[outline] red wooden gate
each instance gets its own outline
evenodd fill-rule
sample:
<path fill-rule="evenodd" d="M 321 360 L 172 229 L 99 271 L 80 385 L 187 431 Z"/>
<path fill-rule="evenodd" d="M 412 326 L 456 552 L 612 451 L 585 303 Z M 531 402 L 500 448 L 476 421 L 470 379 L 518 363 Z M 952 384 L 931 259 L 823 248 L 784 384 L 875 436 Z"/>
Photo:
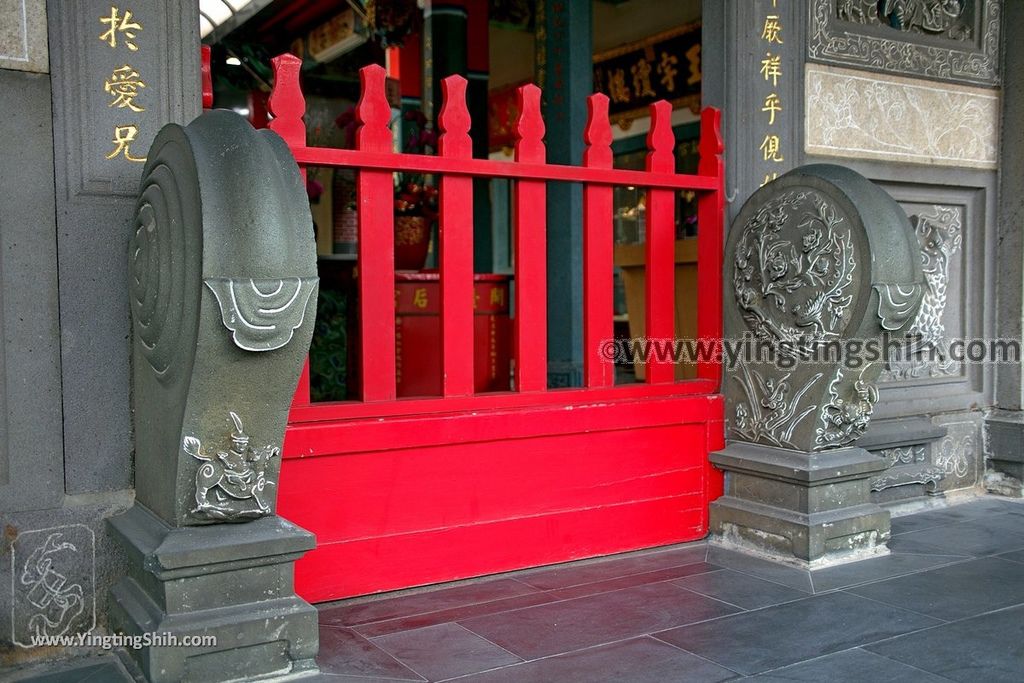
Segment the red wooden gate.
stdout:
<path fill-rule="evenodd" d="M 287 54 L 276 59 L 271 128 L 285 139 L 300 166 L 348 167 L 356 170 L 359 218 L 358 269 L 362 402 L 310 403 L 307 371 L 300 382 L 287 429 L 279 488 L 279 513 L 316 534 L 318 547 L 296 565 L 296 590 L 309 601 L 322 601 L 696 539 L 706 534 L 709 501 L 721 493 L 721 480 L 706 455 L 723 445 L 723 402 L 718 392 L 721 364 L 709 360 L 698 365 L 698 379 L 675 382 L 671 360 L 651 358 L 643 385 L 614 386 L 614 366 L 602 356 L 602 344 L 613 338 L 612 188 L 617 185 L 647 186 L 646 315 L 648 338 L 672 339 L 674 332 L 674 193 L 684 189 L 698 192 L 698 337 L 720 339 L 723 183 L 718 111 L 703 111 L 699 175 L 676 175 L 669 103 L 653 104 L 647 171 L 613 170 L 607 97 L 599 94 L 588 98 L 587 147 L 581 167 L 546 164 L 539 87 L 520 87 L 515 162 L 472 159 L 464 79 L 455 75 L 444 80 L 438 157 L 393 153 L 383 68 L 363 67 L 355 151 L 308 147 L 303 121 L 304 101 L 298 85 L 299 60 Z M 396 399 L 392 173 L 400 170 L 440 175 L 441 398 Z M 514 391 L 473 395 L 472 178 L 513 179 L 515 288 Z M 545 201 L 548 180 L 584 184 L 584 388 L 547 390 Z"/>

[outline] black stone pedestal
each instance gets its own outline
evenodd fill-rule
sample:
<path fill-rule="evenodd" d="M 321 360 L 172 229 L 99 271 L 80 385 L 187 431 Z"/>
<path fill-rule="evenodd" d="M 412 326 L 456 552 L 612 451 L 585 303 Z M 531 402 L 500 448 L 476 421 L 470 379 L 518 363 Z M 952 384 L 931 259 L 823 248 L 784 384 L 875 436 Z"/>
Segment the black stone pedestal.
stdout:
<path fill-rule="evenodd" d="M 318 671 L 314 659 L 318 649 L 317 610 L 293 593 L 293 563 L 316 544 L 312 534 L 275 515 L 245 523 L 171 528 L 139 504 L 108 522 L 113 533 L 131 557 L 130 573 L 111 590 L 109 618 L 112 630 L 132 636 L 152 634 L 181 641 L 188 636 L 216 636 L 216 646 L 151 646 L 129 650 L 150 682 L 262 680 L 288 680 L 313 675 Z"/>
<path fill-rule="evenodd" d="M 711 504 L 710 527 L 713 543 L 754 552 L 776 560 L 811 568 L 887 553 L 886 543 L 890 535 L 890 513 L 871 502 L 870 479 L 886 467 L 886 461 L 861 448 L 853 447 L 810 453 L 746 443 L 734 443 L 710 456 L 712 462 L 726 473 L 726 494 Z"/>

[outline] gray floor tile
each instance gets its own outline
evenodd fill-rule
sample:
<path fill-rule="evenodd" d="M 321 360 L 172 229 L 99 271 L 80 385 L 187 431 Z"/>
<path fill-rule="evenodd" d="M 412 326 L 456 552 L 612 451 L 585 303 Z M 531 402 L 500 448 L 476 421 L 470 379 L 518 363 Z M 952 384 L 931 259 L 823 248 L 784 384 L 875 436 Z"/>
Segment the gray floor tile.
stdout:
<path fill-rule="evenodd" d="M 743 609 L 755 609 L 807 597 L 806 593 L 745 574 L 729 570 L 723 569 L 716 572 L 706 573 L 675 580 L 672 582 L 686 589 L 738 606 Z"/>
<path fill-rule="evenodd" d="M 373 643 L 391 654 L 412 670 L 433 681 L 475 673 L 520 662 L 520 658 L 485 640 L 456 624 L 443 624 L 435 626 L 393 634 L 373 639 Z"/>
<path fill-rule="evenodd" d="M 19 682 L 30 683 L 134 683 L 134 679 L 119 660 L 113 654 L 100 657 L 90 657 L 68 662 L 55 662 L 37 665 L 14 671 L 0 671 L 0 679 L 12 683 Z"/>
<path fill-rule="evenodd" d="M 735 673 L 665 643 L 646 637 L 642 637 L 537 660 L 460 679 L 460 683 L 622 683 L 665 683 L 669 681 L 699 681 L 703 683 L 713 683 L 737 677 Z"/>
<path fill-rule="evenodd" d="M 532 593 L 537 590 L 511 578 L 503 578 L 470 583 L 455 587 L 432 590 L 354 604 L 350 603 L 321 607 L 319 616 L 320 623 L 335 626 L 349 626 L 419 614 Z"/>
<path fill-rule="evenodd" d="M 848 592 L 946 620 L 954 620 L 1013 605 L 1024 603 L 1024 576 L 1020 564 L 997 558 L 980 558 L 944 567 L 848 589 Z"/>
<path fill-rule="evenodd" d="M 892 518 L 892 534 L 899 534 L 931 528 L 957 522 L 983 518 L 990 515 L 1004 513 L 1019 509 L 1024 510 L 1024 505 L 1018 505 L 1006 500 L 993 497 L 985 497 L 971 502 L 954 505 L 948 507 Z"/>
<path fill-rule="evenodd" d="M 422 681 L 423 678 L 402 664 L 389 654 L 350 629 L 344 628 L 320 626 L 320 648 L 317 661 L 323 673 L 328 674 L 385 678 L 409 681 Z"/>
<path fill-rule="evenodd" d="M 568 599 L 647 584 L 660 582 L 709 572 L 722 571 L 719 567 L 703 562 L 691 564 L 632 575 L 560 589 L 551 590 L 546 593 L 556 599 Z"/>
<path fill-rule="evenodd" d="M 938 620 L 840 592 L 811 597 L 797 601 L 670 630 L 654 636 L 740 673 L 752 675 L 893 636 L 939 624 Z"/>
<path fill-rule="evenodd" d="M 697 563 L 705 560 L 707 548 L 702 544 L 655 552 L 631 555 L 626 557 L 605 559 L 598 562 L 561 566 L 518 574 L 517 579 L 535 588 L 547 590 L 565 588 L 668 568 Z"/>
<path fill-rule="evenodd" d="M 956 681 L 995 683 L 1003 681 L 1017 683 L 1024 679 L 1024 605 L 979 616 L 867 646 L 871 651 L 941 675 Z"/>
<path fill-rule="evenodd" d="M 963 560 L 963 556 L 930 555 L 901 553 L 893 553 L 884 556 L 812 571 L 811 578 L 815 592 L 821 592 L 903 575 Z"/>
<path fill-rule="evenodd" d="M 980 556 L 1004 552 L 1024 548 L 1024 529 L 1015 532 L 1004 521 L 997 519 L 967 521 L 904 534 L 899 537 L 936 547 L 946 554 L 966 554 Z"/>
<path fill-rule="evenodd" d="M 1024 550 L 1019 550 L 1003 554 L 997 556 L 1000 558 L 1024 563 Z"/>
<path fill-rule="evenodd" d="M 710 545 L 707 562 L 711 564 L 748 574 L 798 590 L 808 593 L 812 593 L 812 586 L 809 571 L 803 570 L 762 559 L 744 553 L 728 550 Z"/>
<path fill-rule="evenodd" d="M 923 542 L 914 538 L 915 534 L 909 534 L 893 535 L 887 544 L 891 552 L 895 553 L 914 554 L 956 556 L 960 558 L 970 558 L 975 556 L 971 554 L 963 551 L 953 552 L 938 545 Z"/>
<path fill-rule="evenodd" d="M 686 590 L 670 583 L 652 584 L 462 621 L 463 626 L 525 659 L 547 656 L 623 639 L 736 612 L 736 608 Z"/>
<path fill-rule="evenodd" d="M 888 683 L 948 683 L 948 679 L 858 648 L 832 654 L 816 659 L 755 676 L 749 679 L 760 683 L 779 683 L 801 681 L 816 683 L 827 681 L 853 682 L 857 681 L 870 682 L 884 681 Z"/>
<path fill-rule="evenodd" d="M 538 591 L 534 593 L 481 603 L 476 603 L 453 608 L 359 625 L 351 628 L 365 637 L 374 637 L 419 628 L 512 610 L 557 601 L 556 597 L 549 592 Z"/>

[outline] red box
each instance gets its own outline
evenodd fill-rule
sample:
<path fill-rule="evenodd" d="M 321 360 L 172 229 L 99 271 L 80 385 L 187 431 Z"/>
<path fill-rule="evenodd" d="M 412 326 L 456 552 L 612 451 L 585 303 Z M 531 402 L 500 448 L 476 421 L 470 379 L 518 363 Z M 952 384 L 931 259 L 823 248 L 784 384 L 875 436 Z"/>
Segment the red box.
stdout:
<path fill-rule="evenodd" d="M 440 282 L 438 273 L 397 273 L 395 295 L 396 317 L 396 366 L 397 396 L 441 396 Z M 511 321 L 509 314 L 509 275 L 479 274 L 474 276 L 474 387 L 476 392 L 505 391 L 510 389 Z"/>

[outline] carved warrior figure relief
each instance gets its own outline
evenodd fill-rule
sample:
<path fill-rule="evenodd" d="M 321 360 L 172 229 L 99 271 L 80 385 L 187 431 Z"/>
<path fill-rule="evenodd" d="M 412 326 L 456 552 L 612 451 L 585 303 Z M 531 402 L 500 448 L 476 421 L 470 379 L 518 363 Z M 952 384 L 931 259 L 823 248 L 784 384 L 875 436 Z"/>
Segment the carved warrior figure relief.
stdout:
<path fill-rule="evenodd" d="M 196 507 L 191 511 L 194 516 L 211 520 L 238 521 L 270 515 L 271 509 L 266 499 L 270 497 L 267 488 L 276 484 L 265 476 L 270 460 L 280 454 L 280 448 L 269 445 L 253 449 L 249 444 L 250 438 L 244 431 L 241 419 L 235 412 L 229 412 L 230 418 L 235 428 L 230 437 L 230 446 L 225 450 L 217 450 L 215 454 L 204 453 L 199 439 L 191 436 L 184 437 L 183 451 L 203 463 L 196 472 L 195 487 Z"/>
<path fill-rule="evenodd" d="M 836 7 L 837 15 L 840 19 L 861 24 L 887 26 L 906 32 L 917 32 L 935 35 L 943 35 L 954 40 L 970 40 L 972 35 L 972 27 L 968 22 L 972 13 L 966 11 L 971 0 L 838 0 Z"/>
<path fill-rule="evenodd" d="M 959 369 L 959 364 L 949 358 L 944 316 L 946 310 L 951 261 L 962 246 L 961 208 L 935 205 L 932 210 L 910 217 L 921 248 L 921 260 L 926 286 L 920 310 L 908 334 L 914 339 L 904 358 L 892 360 L 882 375 L 882 379 L 888 381 L 954 375 Z"/>

